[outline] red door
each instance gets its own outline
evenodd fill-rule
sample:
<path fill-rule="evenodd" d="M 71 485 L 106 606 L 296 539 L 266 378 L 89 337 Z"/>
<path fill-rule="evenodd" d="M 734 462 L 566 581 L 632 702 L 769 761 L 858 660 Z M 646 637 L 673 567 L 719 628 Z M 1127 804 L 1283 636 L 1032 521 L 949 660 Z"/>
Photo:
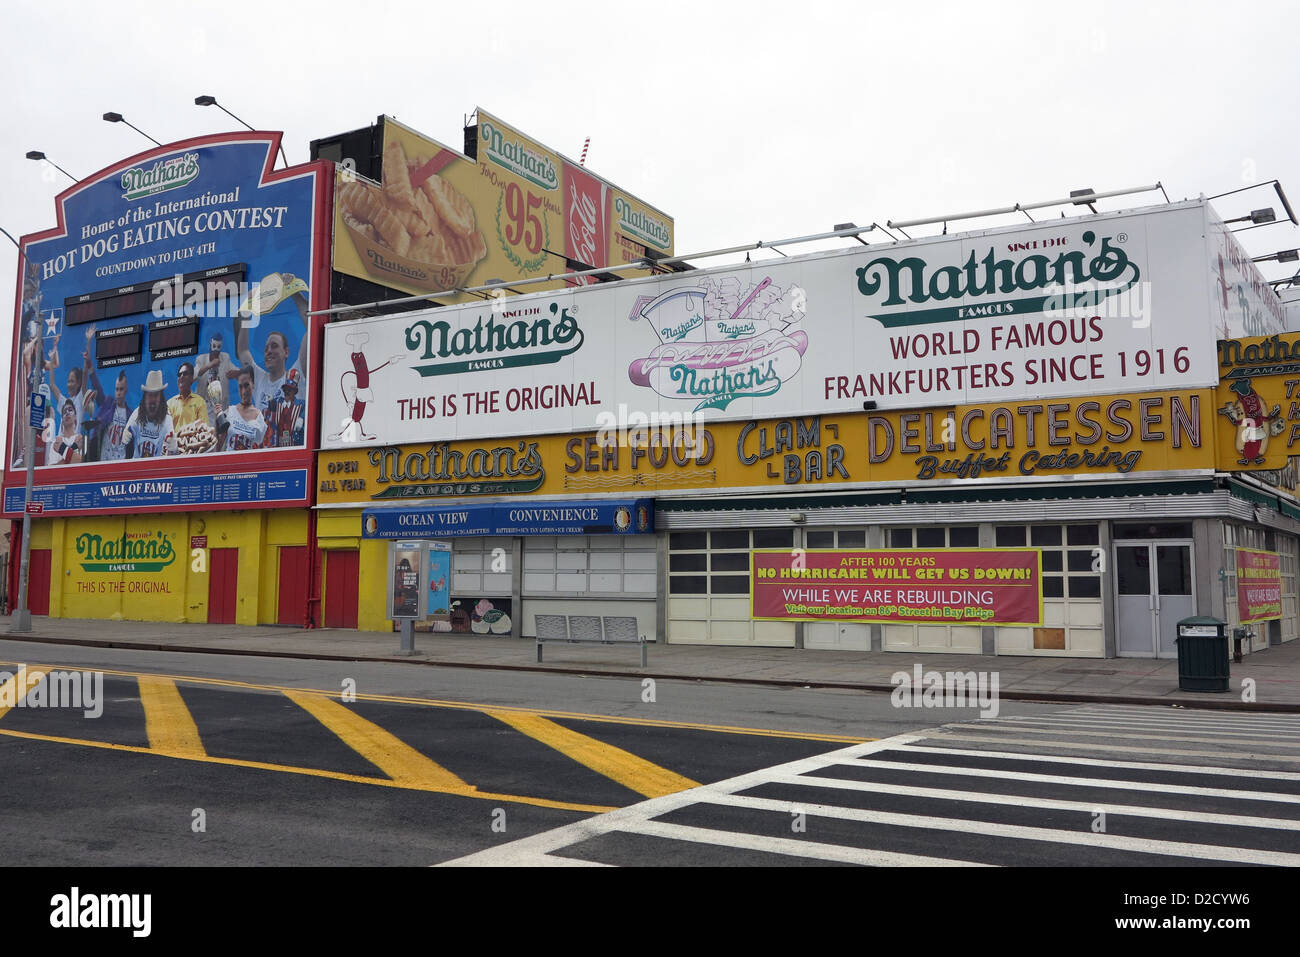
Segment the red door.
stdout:
<path fill-rule="evenodd" d="M 49 612 L 51 549 L 29 549 L 29 569 L 27 602 L 30 614 L 48 616 Z"/>
<path fill-rule="evenodd" d="M 279 548 L 279 579 L 277 624 L 303 627 L 307 619 L 307 591 L 309 550 L 305 545 Z"/>
<path fill-rule="evenodd" d="M 238 548 L 214 548 L 209 551 L 209 604 L 208 623 L 235 624 L 236 618 L 238 563 Z"/>
<path fill-rule="evenodd" d="M 358 623 L 359 555 L 358 550 L 329 550 L 326 554 L 325 587 L 325 626 L 356 629 Z"/>

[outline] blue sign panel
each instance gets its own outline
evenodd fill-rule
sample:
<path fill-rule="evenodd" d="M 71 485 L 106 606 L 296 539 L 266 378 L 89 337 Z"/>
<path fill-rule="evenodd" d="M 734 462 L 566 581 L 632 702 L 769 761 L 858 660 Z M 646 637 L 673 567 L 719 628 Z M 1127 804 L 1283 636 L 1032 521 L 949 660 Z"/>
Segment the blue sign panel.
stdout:
<path fill-rule="evenodd" d="M 25 242 L 18 337 L 20 361 L 14 371 L 15 406 L 22 408 L 43 365 L 54 399 L 46 413 L 45 438 L 37 437 L 38 482 L 58 482 L 50 468 L 97 464 L 129 474 L 129 459 L 176 456 L 175 472 L 201 472 L 201 455 L 305 447 L 311 292 L 317 185 L 317 170 L 271 172 L 275 138 L 251 133 L 198 138 L 139 155 L 79 184 L 61 196 L 60 228 Z M 15 416 L 9 467 L 22 466 L 25 424 Z"/>
<path fill-rule="evenodd" d="M 511 503 L 478 503 L 455 506 L 441 505 L 371 508 L 363 511 L 363 537 L 382 539 L 436 538 L 494 535 L 508 536 L 529 535 L 634 534 L 654 532 L 652 499 L 574 502 L 532 502 L 525 499 Z"/>
<path fill-rule="evenodd" d="M 143 479 L 124 476 L 121 481 L 90 482 L 51 486 L 38 486 L 33 489 L 32 500 L 42 503 L 46 512 L 95 510 L 114 508 L 131 509 L 182 506 L 186 507 L 255 505 L 303 499 L 307 491 L 307 473 L 304 468 L 269 472 L 198 476 L 166 477 Z M 25 487 L 7 487 L 4 491 L 4 512 L 23 512 Z"/>

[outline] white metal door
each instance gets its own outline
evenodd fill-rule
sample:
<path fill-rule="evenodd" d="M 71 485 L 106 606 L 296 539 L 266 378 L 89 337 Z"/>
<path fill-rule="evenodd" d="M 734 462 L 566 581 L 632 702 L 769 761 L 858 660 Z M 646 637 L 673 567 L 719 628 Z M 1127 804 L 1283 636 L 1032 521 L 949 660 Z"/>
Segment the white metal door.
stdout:
<path fill-rule="evenodd" d="M 1115 543 L 1117 648 L 1118 656 L 1173 658 L 1177 656 L 1176 634 L 1178 621 L 1196 614 L 1196 604 L 1192 586 L 1194 575 L 1191 541 L 1119 541 Z"/>

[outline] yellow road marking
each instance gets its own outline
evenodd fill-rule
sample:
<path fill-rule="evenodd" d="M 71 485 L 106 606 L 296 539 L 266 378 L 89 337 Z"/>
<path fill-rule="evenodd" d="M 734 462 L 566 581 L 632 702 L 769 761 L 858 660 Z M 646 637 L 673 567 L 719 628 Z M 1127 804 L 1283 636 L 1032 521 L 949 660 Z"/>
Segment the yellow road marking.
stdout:
<path fill-rule="evenodd" d="M 206 755 L 197 727 L 173 679 L 142 675 L 138 679 L 141 701 L 144 708 L 147 734 L 151 748 L 155 751 L 182 757 L 202 757 Z"/>
<path fill-rule="evenodd" d="M 408 704 L 430 707 L 483 712 L 497 712 L 648 727 L 657 727 L 847 744 L 872 742 L 878 738 L 824 733 L 790 731 L 618 716 L 503 705 L 356 692 L 357 699 L 378 702 Z M 335 698 L 340 697 L 341 691 L 245 682 L 227 679 L 94 668 L 106 675 L 137 677 L 147 674 L 183 682 L 279 693 L 293 692 Z"/>
<path fill-rule="evenodd" d="M 621 749 L 564 727 L 546 718 L 533 714 L 521 714 L 498 710 L 487 710 L 487 714 L 606 777 L 649 798 L 657 797 L 697 787 L 698 783 Z"/>
<path fill-rule="evenodd" d="M 34 686 L 44 679 L 47 671 L 38 667 L 21 666 L 15 675 L 0 686 L 0 702 L 11 700 L 13 705 L 0 703 L 0 719 L 3 718 L 13 707 L 17 707 L 20 700 L 24 699 Z"/>
<path fill-rule="evenodd" d="M 285 691 L 286 696 L 311 714 L 346 744 L 396 782 L 458 793 L 476 791 L 474 787 L 381 727 L 362 717 L 348 707 L 325 696 L 297 691 Z"/>
<path fill-rule="evenodd" d="M 584 804 L 474 790 L 447 789 L 420 782 L 400 782 L 384 778 L 375 778 L 339 772 L 212 756 L 166 753 L 150 748 L 106 742 L 0 729 L 0 735 L 39 741 L 73 745 L 229 766 L 296 774 L 370 785 L 436 793 L 445 793 L 471 798 L 590 813 L 604 813 L 614 810 L 612 806 Z"/>

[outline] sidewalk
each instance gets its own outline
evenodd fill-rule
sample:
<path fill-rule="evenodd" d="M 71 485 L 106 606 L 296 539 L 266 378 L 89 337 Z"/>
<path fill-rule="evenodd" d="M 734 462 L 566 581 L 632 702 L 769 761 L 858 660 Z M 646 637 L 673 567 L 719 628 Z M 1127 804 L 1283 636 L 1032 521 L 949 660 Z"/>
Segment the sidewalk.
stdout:
<path fill-rule="evenodd" d="M 1223 693 L 1180 693 L 1176 660 L 1143 659 L 1085 659 L 864 652 L 652 644 L 648 650 L 649 667 L 641 670 L 636 647 L 547 643 L 543 665 L 536 662 L 535 642 L 528 639 L 482 636 L 416 633 L 414 657 L 397 655 L 400 635 L 332 629 L 306 630 L 280 627 L 34 618 L 32 633 L 9 635 L 9 618 L 0 617 L 0 639 L 64 643 L 73 645 L 331 660 L 391 661 L 411 665 L 557 672 L 562 673 L 885 691 L 892 691 L 891 675 L 920 665 L 923 671 L 997 671 L 1000 697 L 1005 700 L 1086 701 L 1138 704 L 1176 704 L 1188 707 L 1300 713 L 1300 639 L 1258 652 L 1231 666 L 1230 691 Z M 1255 681 L 1255 702 L 1242 701 L 1243 679 Z"/>

